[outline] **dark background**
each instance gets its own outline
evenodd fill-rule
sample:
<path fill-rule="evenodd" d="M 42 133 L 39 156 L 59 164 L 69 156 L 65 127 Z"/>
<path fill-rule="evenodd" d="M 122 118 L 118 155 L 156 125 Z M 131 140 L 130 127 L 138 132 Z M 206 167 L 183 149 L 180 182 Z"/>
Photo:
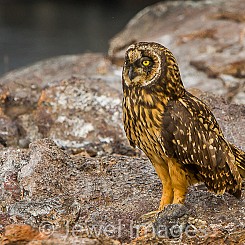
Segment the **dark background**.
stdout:
<path fill-rule="evenodd" d="M 97 52 L 107 52 L 109 39 L 119 32 L 136 13 L 147 6 L 157 2 L 152 0 L 118 0 L 110 1 L 102 0 L 72 1 L 45 1 L 39 0 L 22 1 L 0 0 L 0 76 L 6 72 L 19 67 L 28 65 L 40 60 L 55 56 L 67 54 L 76 54 L 88 51 Z"/>

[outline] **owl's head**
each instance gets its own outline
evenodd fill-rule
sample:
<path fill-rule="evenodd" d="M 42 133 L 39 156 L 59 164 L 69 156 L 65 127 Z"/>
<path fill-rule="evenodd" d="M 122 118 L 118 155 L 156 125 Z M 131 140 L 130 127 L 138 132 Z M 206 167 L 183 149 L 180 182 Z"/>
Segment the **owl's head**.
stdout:
<path fill-rule="evenodd" d="M 124 86 L 131 87 L 152 87 L 157 83 L 159 86 L 159 81 L 166 89 L 175 86 L 183 86 L 182 84 L 178 66 L 176 61 L 171 51 L 166 48 L 160 44 L 151 42 L 141 42 L 130 45 L 126 52 L 125 58 L 125 62 L 123 68 L 123 78 Z"/>

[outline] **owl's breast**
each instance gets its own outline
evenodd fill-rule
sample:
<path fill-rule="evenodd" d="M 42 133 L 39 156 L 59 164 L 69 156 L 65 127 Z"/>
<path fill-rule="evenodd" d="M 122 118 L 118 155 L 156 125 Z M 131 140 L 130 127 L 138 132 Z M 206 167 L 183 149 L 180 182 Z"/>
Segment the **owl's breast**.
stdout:
<path fill-rule="evenodd" d="M 138 146 L 146 155 L 150 155 L 154 152 L 151 152 L 155 150 L 157 154 L 162 153 L 162 148 L 159 143 L 159 139 L 161 131 L 161 125 L 163 109 L 162 106 L 157 106 L 153 108 L 150 108 L 140 103 L 134 103 L 134 101 L 128 97 L 124 97 L 123 104 L 123 115 L 125 132 L 127 137 L 132 146 Z"/>

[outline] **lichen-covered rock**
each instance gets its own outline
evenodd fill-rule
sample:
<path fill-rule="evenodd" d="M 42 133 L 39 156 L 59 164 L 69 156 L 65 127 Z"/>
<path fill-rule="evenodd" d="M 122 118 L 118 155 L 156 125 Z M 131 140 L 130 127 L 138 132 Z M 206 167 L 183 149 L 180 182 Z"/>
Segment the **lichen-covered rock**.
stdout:
<path fill-rule="evenodd" d="M 128 236 L 125 226 L 130 226 L 130 221 L 135 219 L 140 214 L 134 210 L 140 210 L 145 213 L 147 209 L 156 208 L 157 202 L 159 195 L 160 183 L 147 159 L 138 159 L 120 156 L 108 156 L 100 158 L 80 157 L 72 157 L 68 155 L 54 144 L 54 142 L 48 139 L 43 139 L 35 142 L 30 145 L 30 150 L 26 151 L 22 151 L 22 161 L 20 162 L 20 152 L 12 150 L 12 153 L 4 151 L 0 152 L 1 167 L 0 173 L 1 177 L 0 186 L 3 191 L 0 198 L 0 204 L 2 211 L 1 216 L 6 215 L 5 222 L 1 225 L 8 225 L 13 219 L 17 222 L 23 222 L 31 224 L 35 227 L 39 227 L 44 222 L 52 223 L 56 230 L 63 229 L 72 229 L 74 225 L 81 227 L 85 226 L 86 230 L 77 233 L 82 236 L 83 233 L 88 236 L 95 236 L 108 234 L 109 237 L 116 237 L 119 232 L 123 240 Z M 14 189 L 16 185 L 21 191 L 22 195 L 18 195 L 18 200 L 14 195 L 9 198 L 9 193 L 4 188 L 6 176 L 10 170 L 17 175 L 16 182 L 7 189 Z M 151 190 L 153 199 L 155 197 L 155 204 L 151 204 L 152 200 L 147 200 L 148 192 L 147 190 Z"/>
<path fill-rule="evenodd" d="M 113 81 L 114 77 L 113 67 L 111 67 L 110 62 L 101 54 L 86 53 L 88 54 L 76 55 L 70 55 L 49 59 L 45 61 L 38 62 L 30 66 L 12 71 L 0 78 L 1 90 L 0 103 L 3 98 L 8 100 L 7 106 L 11 104 L 12 107 L 19 107 L 23 104 L 30 105 L 35 105 L 39 99 L 41 91 L 45 88 L 59 83 L 60 81 L 68 79 L 73 76 L 81 78 L 88 77 L 95 79 L 102 79 L 108 82 L 109 87 Z"/>
<path fill-rule="evenodd" d="M 100 54 L 86 54 L 74 56 L 66 56 L 37 63 L 32 66 L 8 73 L 0 79 L 0 145 L 28 147 L 29 143 L 35 140 L 48 137 L 53 139 L 62 147 L 78 153 L 83 152 L 93 156 L 104 152 L 111 153 L 115 152 L 126 154 L 134 154 L 128 146 L 125 138 L 121 121 L 121 95 L 119 91 L 121 90 L 120 77 L 115 74 L 115 70 L 111 62 Z"/>
<path fill-rule="evenodd" d="M 24 137 L 29 138 L 31 142 L 36 139 L 48 137 L 53 139 L 57 144 L 65 148 L 74 149 L 86 149 L 89 153 L 89 149 L 94 148 L 96 153 L 105 152 L 111 153 L 119 151 L 118 143 L 122 145 L 123 139 L 127 146 L 121 121 L 122 120 L 121 109 L 121 99 L 118 91 L 110 87 L 102 80 L 93 80 L 88 78 L 80 79 L 74 77 L 63 81 L 42 91 L 35 111 L 30 115 L 32 120 L 28 120 L 28 116 L 24 115 L 19 117 L 22 127 L 25 132 Z"/>
<path fill-rule="evenodd" d="M 1 242 L 2 245 L 13 244 L 17 244 L 40 245 L 50 245 L 54 244 L 65 245 L 82 244 L 93 245 L 105 244 L 110 245 L 120 245 L 119 241 L 111 239 L 105 238 L 97 238 L 69 237 L 66 235 L 57 233 L 53 233 L 52 230 L 47 229 L 51 227 L 46 226 L 46 228 L 42 227 L 41 226 L 39 230 L 35 229 L 29 225 L 19 225 L 13 224 L 15 225 L 9 225 L 5 227 L 5 231 Z"/>
<path fill-rule="evenodd" d="M 24 225 L 9 225 L 5 227 L 5 230 L 4 235 L 2 238 L 1 244 L 3 245 L 12 244 L 26 244 L 33 240 L 38 241 L 43 240 L 48 238 L 48 237 L 36 230 L 31 227 L 31 226 L 22 224 Z"/>
<path fill-rule="evenodd" d="M 0 107 L 0 144 L 4 146 L 11 145 L 15 146 L 18 145 L 18 128 L 16 124 L 11 118 L 4 114 Z"/>
<path fill-rule="evenodd" d="M 180 241 L 202 241 L 202 239 L 213 239 L 214 234 L 228 232 L 233 240 L 241 242 L 244 237 L 244 191 L 240 201 L 228 194 L 220 197 L 208 192 L 203 185 L 190 188 L 185 205 L 178 210 L 170 207 L 162 212 L 153 223 L 143 224 L 138 222 L 141 215 L 157 209 L 161 194 L 161 183 L 149 161 L 145 158 L 136 158 L 115 155 L 94 158 L 69 155 L 62 150 L 51 139 L 43 139 L 32 143 L 29 150 L 0 150 L 0 184 L 1 188 L 0 205 L 1 229 L 3 233 L 5 225 L 16 223 L 24 223 L 32 225 L 36 230 L 41 230 L 51 238 L 51 234 L 58 234 L 58 239 L 62 239 L 67 236 L 74 241 L 81 238 L 106 239 L 112 239 L 123 242 L 128 242 L 132 240 L 132 244 L 137 241 L 146 242 L 141 244 L 146 244 L 153 239 L 155 241 L 164 239 L 170 243 L 172 238 L 160 236 L 155 233 L 142 232 L 150 227 L 157 231 L 165 225 L 168 231 L 175 224 L 174 220 L 166 217 L 175 217 L 176 225 L 180 225 L 182 233 L 174 238 Z M 217 239 L 222 242 L 223 237 Z M 240 235 L 235 236 L 235 232 Z"/>

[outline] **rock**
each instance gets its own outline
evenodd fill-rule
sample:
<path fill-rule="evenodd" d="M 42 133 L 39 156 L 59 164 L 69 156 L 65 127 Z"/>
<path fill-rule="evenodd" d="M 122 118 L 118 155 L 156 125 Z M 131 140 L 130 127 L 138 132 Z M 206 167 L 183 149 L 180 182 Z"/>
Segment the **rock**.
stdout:
<path fill-rule="evenodd" d="M 187 208 L 183 205 L 177 204 L 171 204 L 173 205 L 168 205 L 163 211 L 159 213 L 154 223 L 153 222 L 154 231 L 158 237 L 162 237 L 162 238 L 166 237 L 173 238 L 178 238 L 182 235 L 180 234 L 185 231 L 187 227 L 188 223 L 188 219 L 189 217 Z"/>
<path fill-rule="evenodd" d="M 101 152 L 106 152 L 110 153 L 117 152 L 117 145 L 123 142 L 127 145 L 121 121 L 121 99 L 118 91 L 110 87 L 102 80 L 92 80 L 88 78 L 80 79 L 74 77 L 60 82 L 59 85 L 52 86 L 42 91 L 38 104 L 32 115 L 23 115 L 18 118 L 25 132 L 24 137 L 32 141 L 39 138 L 51 137 L 61 147 L 72 149 L 81 148 L 85 149 L 89 152 L 90 148 L 97 148 L 97 155 Z"/>
<path fill-rule="evenodd" d="M 113 87 L 114 72 L 113 67 L 110 66 L 110 62 L 101 54 L 86 53 L 88 54 L 76 55 L 70 55 L 49 59 L 45 61 L 38 62 L 31 66 L 15 70 L 8 73 L 0 78 L 1 90 L 1 94 L 0 101 L 8 100 L 7 106 L 11 104 L 11 107 L 20 108 L 22 104 L 30 105 L 31 107 L 35 106 L 39 99 L 42 90 L 52 85 L 59 84 L 60 81 L 69 79 L 73 76 L 80 78 L 89 77 L 95 79 L 102 79 L 108 82 L 108 85 Z"/>
<path fill-rule="evenodd" d="M 4 234 L 2 238 L 1 244 L 5 245 L 10 244 L 26 244 L 31 241 L 33 240 L 38 241 L 43 240 L 48 238 L 48 237 L 34 229 L 31 226 L 27 225 L 9 225 L 5 227 L 5 231 Z"/>
<path fill-rule="evenodd" d="M 76 155 L 70 155 L 60 148 L 51 139 L 42 139 L 34 142 L 30 145 L 30 149 L 23 150 L 9 149 L 0 149 L 0 184 L 2 192 L 0 198 L 0 213 L 2 229 L 13 222 L 29 224 L 35 229 L 50 235 L 50 231 L 58 236 L 50 237 L 50 243 L 54 238 L 61 242 L 68 233 L 70 241 L 83 238 L 112 240 L 116 242 L 142 242 L 139 244 L 147 244 L 151 241 L 165 240 L 171 242 L 171 238 L 164 238 L 148 232 L 145 236 L 143 230 L 149 227 L 158 229 L 162 223 L 171 227 L 176 221 L 183 229 L 187 223 L 189 228 L 184 230 L 183 234 L 174 238 L 184 242 L 202 241 L 203 237 L 210 240 L 218 231 L 218 234 L 226 232 L 230 234 L 228 239 L 240 242 L 244 237 L 244 190 L 240 201 L 228 194 L 220 197 L 208 192 L 202 185 L 191 187 L 187 196 L 185 207 L 181 205 L 177 208 L 172 205 L 166 208 L 154 223 L 146 224 L 142 223 L 139 230 L 138 220 L 140 216 L 145 213 L 156 210 L 161 196 L 161 183 L 148 159 L 116 155 L 108 155 L 101 157 L 87 157 Z M 220 242 L 225 237 L 221 236 L 217 241 Z M 13 179 L 9 182 L 9 176 Z"/>
<path fill-rule="evenodd" d="M 6 147 L 7 146 L 15 145 L 14 146 L 18 145 L 18 130 L 17 126 L 11 118 L 5 115 L 1 109 L 0 107 L 0 144 Z"/>
<path fill-rule="evenodd" d="M 131 225 L 131 220 L 135 219 L 138 214 L 135 210 L 141 209 L 141 213 L 152 208 L 151 200 L 146 200 L 148 189 L 152 193 L 156 206 L 159 198 L 158 192 L 153 191 L 157 186 L 161 189 L 160 184 L 152 167 L 146 159 L 138 159 L 136 162 L 134 158 L 119 156 L 107 156 L 98 158 L 71 156 L 67 155 L 64 151 L 57 147 L 54 142 L 48 139 L 44 139 L 35 142 L 30 145 L 30 149 L 26 151 L 22 151 L 22 160 L 20 163 L 20 152 L 14 151 L 6 153 L 6 151 L 1 151 L 0 156 L 1 168 L 0 172 L 1 180 L 6 178 L 6 171 L 18 171 L 17 185 L 15 182 L 14 186 L 18 185 L 22 193 L 17 202 L 15 197 L 7 198 L 9 194 L 5 190 L 1 195 L 1 201 L 0 206 L 4 206 L 4 210 L 3 214 L 7 213 L 11 216 L 5 220 L 3 225 L 9 224 L 13 219 L 17 222 L 25 222 L 37 228 L 45 222 L 54 226 L 57 231 L 77 229 L 78 236 L 82 236 L 82 231 L 87 236 L 97 237 L 101 234 L 110 238 L 115 238 L 126 239 L 127 233 L 131 232 L 124 227 Z M 1 187 L 5 184 L 0 180 Z"/>
<path fill-rule="evenodd" d="M 121 122 L 121 87 L 119 82 L 120 78 L 114 74 L 114 69 L 109 60 L 104 57 L 100 54 L 82 54 L 84 55 L 64 56 L 37 63 L 32 66 L 11 72 L 7 74 L 0 79 L 1 88 L 0 93 L 0 143 L 10 146 L 15 146 L 28 147 L 29 143 L 37 139 L 49 137 L 55 140 L 58 144 L 75 152 L 89 152 L 93 155 L 112 152 L 134 154 L 127 143 L 123 130 Z M 94 110 L 93 114 L 89 113 Z M 123 138 L 123 145 L 121 140 Z"/>
<path fill-rule="evenodd" d="M 114 63 L 122 65 L 122 61 L 124 57 L 125 50 L 130 44 L 140 41 L 151 41 L 158 42 L 169 48 L 173 53 L 178 61 L 183 82 L 187 88 L 193 87 L 201 89 L 203 91 L 215 91 L 216 94 L 228 96 L 230 101 L 241 104 L 245 103 L 245 86 L 244 82 L 245 66 L 244 59 L 245 55 L 245 51 L 244 47 L 245 43 L 244 14 L 242 10 L 245 8 L 245 2 L 242 0 L 234 0 L 230 1 L 221 0 L 217 1 L 176 1 L 160 2 L 145 8 L 129 21 L 126 27 L 111 40 L 108 54 Z"/>
<path fill-rule="evenodd" d="M 109 60 L 100 55 L 92 54 L 83 54 L 85 55 L 63 57 L 38 63 L 28 68 L 11 72 L 0 79 L 2 86 L 0 93 L 1 98 L 0 109 L 0 144 L 7 146 L 13 146 L 28 147 L 29 143 L 41 138 L 50 137 L 58 144 L 64 148 L 76 153 L 82 153 L 94 156 L 98 154 L 111 153 L 115 153 L 135 155 L 135 152 L 130 148 L 125 136 L 122 124 L 121 101 L 121 86 L 119 82 L 120 79 L 114 74 L 114 69 Z"/>
<path fill-rule="evenodd" d="M 62 234 L 55 233 L 51 230 L 50 229 L 50 234 L 48 234 L 48 230 L 42 230 L 40 226 L 39 232 L 38 231 L 34 229 L 29 225 L 9 225 L 5 227 L 5 231 L 3 236 L 1 240 L 1 244 L 3 245 L 12 244 L 17 244 L 40 245 L 44 245 L 59 244 L 63 245 L 74 244 L 78 244 L 97 245 L 103 243 L 103 244 L 112 245 L 117 245 L 121 244 L 117 241 L 112 239 L 101 239 L 83 238 L 79 238 L 71 239 L 67 236 L 62 236 Z"/>

